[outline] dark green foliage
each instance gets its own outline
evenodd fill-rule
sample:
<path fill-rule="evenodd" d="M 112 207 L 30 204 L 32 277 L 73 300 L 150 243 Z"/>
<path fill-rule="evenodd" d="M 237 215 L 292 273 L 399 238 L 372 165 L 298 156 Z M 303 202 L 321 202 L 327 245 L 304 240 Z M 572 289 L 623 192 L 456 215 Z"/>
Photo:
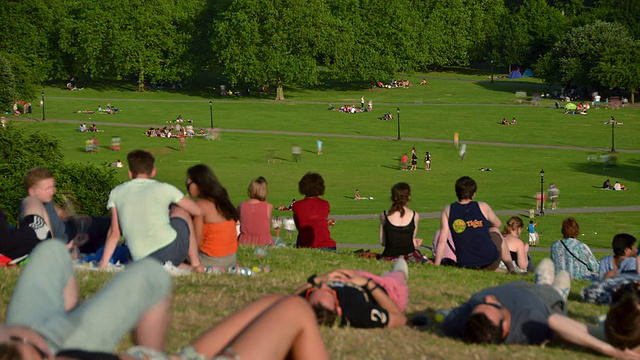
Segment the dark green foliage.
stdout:
<path fill-rule="evenodd" d="M 56 204 L 65 207 L 72 206 L 72 210 L 82 214 L 93 215 L 107 215 L 106 204 L 110 190 L 118 184 L 113 169 L 77 163 L 64 163 L 58 140 L 42 132 L 27 132 L 20 126 L 9 123 L 6 128 L 0 128 L 0 173 L 2 177 L 0 184 L 0 206 L 7 215 L 10 222 L 14 223 L 17 217 L 19 204 L 26 194 L 23 183 L 24 176 L 32 167 L 46 167 L 53 172 L 56 180 L 57 192 L 54 200 Z"/>
<path fill-rule="evenodd" d="M 0 110 L 4 115 L 4 110 L 10 109 L 11 105 L 16 98 L 15 83 L 15 78 L 10 65 L 7 59 L 0 55 Z"/>

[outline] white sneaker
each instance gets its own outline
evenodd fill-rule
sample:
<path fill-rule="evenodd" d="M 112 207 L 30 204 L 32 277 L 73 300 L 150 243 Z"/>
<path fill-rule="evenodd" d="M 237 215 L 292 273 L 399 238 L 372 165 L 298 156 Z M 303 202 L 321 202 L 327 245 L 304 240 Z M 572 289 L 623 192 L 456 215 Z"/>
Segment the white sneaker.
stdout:
<path fill-rule="evenodd" d="M 555 276 L 555 270 L 553 262 L 550 258 L 544 258 L 535 269 L 535 283 L 539 285 L 545 284 L 552 286 L 554 282 Z"/>
<path fill-rule="evenodd" d="M 561 296 L 565 302 L 567 301 L 571 286 L 571 279 L 569 274 L 566 270 L 562 270 L 556 274 L 552 286 Z"/>
<path fill-rule="evenodd" d="M 395 260 L 394 265 L 392 269 L 392 271 L 400 271 L 404 273 L 405 275 L 405 279 L 409 280 L 408 279 L 409 275 L 409 269 L 407 263 L 403 257 L 399 257 L 399 258 Z"/>
<path fill-rule="evenodd" d="M 172 261 L 168 261 L 164 263 L 163 268 L 173 276 L 182 276 L 191 274 L 191 270 L 181 269 L 173 265 Z"/>

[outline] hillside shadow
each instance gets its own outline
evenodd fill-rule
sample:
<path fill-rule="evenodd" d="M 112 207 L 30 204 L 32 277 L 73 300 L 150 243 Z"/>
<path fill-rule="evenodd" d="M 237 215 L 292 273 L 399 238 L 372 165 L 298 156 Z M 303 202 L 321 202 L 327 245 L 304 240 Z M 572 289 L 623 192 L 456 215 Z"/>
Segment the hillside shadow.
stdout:
<path fill-rule="evenodd" d="M 573 170 L 579 172 L 587 174 L 597 175 L 602 177 L 602 180 L 595 184 L 586 184 L 598 188 L 602 187 L 602 182 L 606 179 L 611 179 L 611 182 L 619 181 L 624 184 L 626 182 L 633 182 L 637 181 L 637 176 L 640 171 L 640 158 L 626 160 L 625 164 L 606 167 L 600 163 L 591 163 L 587 162 L 581 163 L 575 163 L 570 165 Z"/>

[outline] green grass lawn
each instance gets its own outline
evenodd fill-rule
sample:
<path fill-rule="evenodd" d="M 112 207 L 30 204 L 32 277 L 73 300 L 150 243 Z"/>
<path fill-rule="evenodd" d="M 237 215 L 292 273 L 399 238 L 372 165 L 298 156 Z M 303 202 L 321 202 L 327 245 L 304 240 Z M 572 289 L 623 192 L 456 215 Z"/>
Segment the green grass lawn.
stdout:
<path fill-rule="evenodd" d="M 640 111 L 633 107 L 616 110 L 594 109 L 587 115 L 565 115 L 548 100 L 535 107 L 513 96 L 516 91 L 549 92 L 555 90 L 532 79 L 520 81 L 498 80 L 491 85 L 485 74 L 433 73 L 409 77 L 415 86 L 407 89 L 369 89 L 351 84 L 337 89 L 322 85 L 312 89 L 286 88 L 286 102 L 276 103 L 269 94 L 229 99 L 194 90 L 136 93 L 123 88 L 102 86 L 75 92 L 46 88 L 46 118 L 72 121 L 68 123 L 30 121 L 18 123 L 27 130 L 38 129 L 59 138 L 67 160 L 102 165 L 125 159 L 128 151 L 142 147 L 155 154 L 159 180 L 169 182 L 184 190 L 185 169 L 200 162 L 210 165 L 228 190 L 234 205 L 246 199 L 246 189 L 251 179 L 261 175 L 269 180 L 269 201 L 276 205 L 288 205 L 292 198 L 299 198 L 297 182 L 306 171 L 318 171 L 325 178 L 332 215 L 373 215 L 389 207 L 390 186 L 403 180 L 412 186 L 411 208 L 422 213 L 440 212 L 443 206 L 455 200 L 454 183 L 459 176 L 470 175 L 479 183 L 477 199 L 488 202 L 497 211 L 523 217 L 535 204 L 533 196 L 540 188 L 540 169 L 545 169 L 545 192 L 551 181 L 560 187 L 559 208 L 619 207 L 640 205 L 640 143 L 636 140 L 640 124 Z M 242 248 L 238 255 L 242 265 L 269 265 L 274 272 L 251 277 L 197 275 L 177 278 L 169 347 L 174 350 L 204 329 L 264 293 L 290 293 L 311 274 L 325 272 L 337 267 L 362 268 L 379 274 L 391 265 L 355 257 L 352 249 L 344 249 L 335 254 L 285 248 L 274 249 L 263 259 L 254 258 L 252 248 Z M 535 357 L 561 359 L 596 358 L 591 354 L 556 346 L 531 347 L 473 346 L 441 337 L 433 324 L 424 329 L 366 330 L 325 328 L 322 332 L 333 359 L 439 359 L 494 358 L 529 359 Z M 429 266 L 411 266 L 409 315 L 454 307 L 480 289 L 511 281 L 521 277 Z M 547 210 L 547 216 L 539 218 L 540 246 L 548 246 L 560 237 L 560 224 L 566 216 L 575 216 L 581 227 L 581 239 L 594 248 L 608 248 L 613 235 L 621 231 L 640 235 L 639 212 L 617 212 L 560 214 Z M 213 98 L 214 126 L 222 128 L 221 141 L 208 141 L 199 137 L 188 140 L 186 152 L 179 152 L 179 140 L 143 137 L 144 126 L 164 126 L 180 114 L 186 119 L 193 119 L 195 128 L 209 127 L 209 98 Z M 338 221 L 331 234 L 339 243 L 378 244 L 379 222 L 375 219 Z M 587 155 L 599 154 L 611 145 L 611 128 L 602 124 L 612 116 L 625 124 L 615 129 L 619 165 L 609 168 L 587 162 Z M 580 289 L 587 283 L 575 281 L 569 303 L 570 315 L 582 321 L 592 321 L 596 316 L 606 312 L 606 308 L 578 302 Z M 415 146 L 422 160 L 425 151 L 431 152 L 433 171 L 399 172 L 398 157 Z M 98 123 L 101 152 L 92 154 L 84 153 L 84 140 L 89 136 L 75 131 L 80 122 Z M 345 114 L 327 111 L 327 105 L 358 104 L 362 95 L 374 101 L 373 113 Z M 0 287 L 0 310 L 3 314 L 19 270 L 6 268 Z M 79 273 L 84 296 L 88 296 L 109 278 L 109 274 Z M 436 218 L 422 219 L 418 235 L 429 244 L 439 224 Z M 109 102 L 122 110 L 117 115 L 78 115 L 74 110 L 93 110 Z M 630 191 L 618 192 L 597 189 L 606 178 L 624 183 Z M 458 131 L 462 143 L 468 142 L 467 157 L 462 162 L 452 144 L 453 133 Z M 297 144 L 303 148 L 302 163 L 291 162 L 291 146 Z M 123 149 L 119 152 L 108 151 L 110 137 L 120 136 Z M 402 141 L 396 141 L 396 110 L 401 108 Z M 315 139 L 323 139 L 325 155 L 315 155 Z M 355 189 L 374 200 L 355 201 L 351 198 Z M 519 119 L 516 126 L 498 125 L 502 117 Z M 376 119 L 388 111 L 394 115 L 393 122 Z M 275 153 L 276 164 L 266 164 L 267 153 Z M 120 180 L 127 180 L 127 169 L 118 169 Z M 32 117 L 39 118 L 41 109 L 36 106 Z M 532 253 L 537 262 L 545 253 Z M 418 85 L 423 76 L 429 83 L 425 86 Z M 273 215 L 292 216 L 287 212 L 277 212 Z M 526 144 L 546 145 L 539 149 Z"/>

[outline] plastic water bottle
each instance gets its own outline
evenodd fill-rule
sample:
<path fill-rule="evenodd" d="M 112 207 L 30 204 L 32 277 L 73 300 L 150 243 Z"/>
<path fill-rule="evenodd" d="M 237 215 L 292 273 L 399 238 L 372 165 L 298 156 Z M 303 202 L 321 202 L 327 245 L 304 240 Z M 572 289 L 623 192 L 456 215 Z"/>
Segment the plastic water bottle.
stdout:
<path fill-rule="evenodd" d="M 259 258 L 262 258 L 267 256 L 268 254 L 268 250 L 264 248 L 260 247 L 256 247 L 255 252 L 254 250 L 254 255 Z"/>
<path fill-rule="evenodd" d="M 218 267 L 206 266 L 205 269 L 205 273 L 218 275 L 224 273 L 224 271 L 222 268 Z"/>

